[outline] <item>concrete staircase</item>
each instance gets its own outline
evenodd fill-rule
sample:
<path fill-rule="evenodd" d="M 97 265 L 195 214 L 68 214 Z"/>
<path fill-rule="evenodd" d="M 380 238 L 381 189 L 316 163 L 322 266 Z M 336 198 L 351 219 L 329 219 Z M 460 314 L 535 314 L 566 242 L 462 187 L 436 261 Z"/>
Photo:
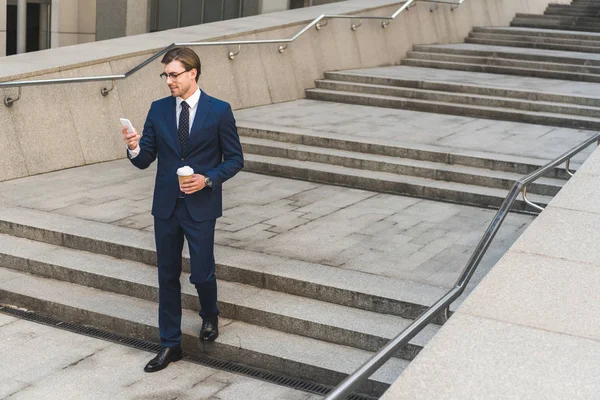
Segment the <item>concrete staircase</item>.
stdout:
<path fill-rule="evenodd" d="M 339 268 L 223 246 L 216 246 L 222 333 L 217 342 L 198 347 L 197 336 L 200 326 L 195 291 L 183 274 L 183 345 L 188 353 L 204 353 L 327 385 L 336 385 L 445 292 L 443 288 L 346 269 L 341 277 Z M 546 126 L 598 130 L 600 126 L 600 96 L 535 90 L 549 84 L 550 80 L 600 82 L 600 45 L 595 34 L 531 28 L 537 24 L 554 29 L 568 23 L 575 30 L 600 30 L 596 17 L 583 18 L 575 13 L 598 14 L 600 7 L 591 2 L 577 1 L 570 7 L 549 7 L 546 16 L 517 16 L 512 28 L 475 28 L 465 44 L 416 46 L 403 63 L 401 77 L 351 72 L 330 72 L 306 93 L 307 99 L 375 107 L 507 121 Z M 71 322 L 94 326 L 138 338 L 157 341 L 157 289 L 153 233 L 13 206 L 0 206 L 0 304 L 22 307 Z M 246 155 L 246 171 L 486 207 L 499 207 L 514 180 L 546 163 L 540 158 L 464 150 L 409 142 L 391 142 L 318 134 L 245 122 L 238 125 Z M 363 392 L 377 396 L 388 387 L 440 327 L 432 323 L 370 379 Z M 448 71 L 468 71 L 484 80 L 483 72 L 533 78 L 519 88 L 490 84 L 445 81 L 441 75 Z M 530 200 L 545 206 L 567 180 L 565 169 L 556 169 L 551 176 L 540 180 L 529 188 Z M 516 201 L 515 210 L 531 210 L 521 201 Z"/>
<path fill-rule="evenodd" d="M 514 158 L 473 155 L 466 153 L 452 152 L 412 145 L 388 145 L 313 136 L 281 130 L 276 131 L 246 126 L 240 129 L 246 158 L 245 170 L 285 177 L 340 185 L 375 191 L 449 201 L 473 205 L 499 207 L 515 180 L 539 167 L 526 161 L 516 162 Z M 557 169 L 554 177 L 541 179 L 530 188 L 530 199 L 540 204 L 547 204 L 563 185 L 566 179 L 565 172 Z M 525 210 L 529 208 L 521 199 L 515 203 L 515 210 Z"/>
<path fill-rule="evenodd" d="M 345 271 L 343 280 L 335 268 L 242 250 L 217 246 L 221 335 L 216 343 L 198 346 L 199 323 L 197 297 L 186 272 L 182 278 L 183 324 L 183 345 L 188 353 L 206 353 L 229 360 L 328 385 L 334 385 L 368 358 L 444 292 L 441 288 L 353 271 Z M 17 207 L 3 206 L 0 213 L 0 303 L 22 307 L 64 320 L 102 328 L 112 332 L 157 341 L 157 284 L 152 233 Z M 431 324 L 389 363 L 371 378 L 364 392 L 373 395 L 381 394 L 439 328 Z M 189 260 L 186 256 L 184 269 L 189 271 Z"/>
<path fill-rule="evenodd" d="M 543 78 L 580 81 L 596 83 L 600 82 L 600 57 L 596 54 L 547 50 L 514 48 L 499 46 L 468 44 L 455 44 L 453 45 L 426 45 L 414 46 L 413 51 L 409 52 L 406 59 L 402 60 L 402 64 L 412 66 L 478 72 L 486 72 Z M 595 121 L 589 126 L 597 126 Z"/>
<path fill-rule="evenodd" d="M 560 13 L 556 16 L 517 16 L 513 25 L 522 27 L 499 28 L 491 27 L 474 28 L 464 44 L 436 45 L 416 45 L 402 61 L 395 74 L 369 74 L 364 71 L 342 71 L 326 73 L 324 79 L 316 81 L 316 88 L 305 91 L 307 98 L 313 100 L 509 121 L 582 130 L 600 130 L 600 96 L 565 90 L 539 90 L 545 86 L 565 85 L 570 81 L 600 83 L 600 34 L 540 29 L 531 20 L 577 19 L 575 26 L 584 29 L 600 10 L 600 3 L 578 1 L 568 6 L 549 6 L 546 14 Z M 365 150 L 363 146 L 348 143 L 341 146 L 325 139 L 319 143 L 313 138 L 309 145 L 303 138 L 290 138 L 290 133 L 260 132 L 252 129 L 244 140 L 250 159 L 250 168 L 255 171 L 339 184 L 448 201 L 497 207 L 514 180 L 531 170 L 528 166 L 501 161 L 501 156 L 483 155 L 494 161 L 489 163 L 455 155 L 394 149 Z M 538 196 L 534 201 L 544 204 L 559 190 L 565 177 L 564 171 L 557 170 L 552 178 L 541 181 L 529 191 Z M 503 85 L 497 81 L 485 83 L 483 75 L 506 75 L 506 80 L 522 79 L 522 87 Z M 467 71 L 475 78 L 453 81 L 445 77 L 451 71 Z M 515 209 L 528 209 L 524 202 L 517 202 Z M 587 19 L 570 14 L 595 15 Z M 377 181 L 372 183 L 365 182 L 372 177 Z"/>
<path fill-rule="evenodd" d="M 600 32 L 600 3 L 588 0 L 575 0 L 570 4 L 550 4 L 547 8 L 543 15 L 523 14 L 517 14 L 511 25 L 517 27 L 524 27 L 566 30 L 596 32 Z"/>

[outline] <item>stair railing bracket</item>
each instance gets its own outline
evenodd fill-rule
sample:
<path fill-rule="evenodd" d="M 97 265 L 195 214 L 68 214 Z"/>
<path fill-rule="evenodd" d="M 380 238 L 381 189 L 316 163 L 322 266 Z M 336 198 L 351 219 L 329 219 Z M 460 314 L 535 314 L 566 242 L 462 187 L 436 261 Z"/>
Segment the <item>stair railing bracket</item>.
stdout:
<path fill-rule="evenodd" d="M 522 197 L 525 202 L 525 203 L 541 212 L 542 211 L 544 211 L 544 208 L 536 204 L 531 202 L 526 196 L 527 188 L 525 185 L 522 190 Z"/>
<path fill-rule="evenodd" d="M 571 177 L 575 176 L 574 175 L 574 174 L 570 169 L 570 163 L 571 159 L 570 158 L 566 160 L 565 165 L 565 170 L 567 174 Z"/>
<path fill-rule="evenodd" d="M 328 25 L 329 21 L 327 20 L 323 20 L 321 21 L 316 23 L 315 25 L 315 29 L 319 31 L 321 30 L 321 28 L 327 25 Z M 322 22 L 323 21 L 325 22 Z"/>
<path fill-rule="evenodd" d="M 21 97 L 21 88 L 19 85 L 18 89 L 18 93 L 16 98 L 14 98 L 7 96 L 4 99 L 4 105 L 9 108 L 13 106 L 15 102 L 19 101 Z"/>
<path fill-rule="evenodd" d="M 103 97 L 106 97 L 113 89 L 114 91 L 115 85 L 115 80 L 112 80 L 112 84 L 110 89 L 108 89 L 105 87 L 104 87 L 100 90 Z"/>
<path fill-rule="evenodd" d="M 241 45 L 238 45 L 238 51 L 234 53 L 235 52 L 231 51 L 228 54 L 228 56 L 230 60 L 234 60 L 236 56 L 240 53 L 241 49 Z"/>

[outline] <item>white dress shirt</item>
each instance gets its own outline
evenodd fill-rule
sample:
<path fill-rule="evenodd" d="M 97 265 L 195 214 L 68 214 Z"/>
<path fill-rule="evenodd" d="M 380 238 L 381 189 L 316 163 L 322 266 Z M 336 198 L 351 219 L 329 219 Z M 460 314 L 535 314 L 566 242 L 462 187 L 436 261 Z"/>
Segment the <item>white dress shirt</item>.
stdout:
<path fill-rule="evenodd" d="M 189 113 L 190 123 L 189 121 L 190 133 L 191 131 L 192 125 L 196 114 L 198 102 L 202 91 L 198 88 L 189 98 L 185 100 L 189 106 Z M 180 97 L 176 97 L 176 120 L 177 128 L 179 128 L 179 117 L 182 109 L 181 104 L 184 100 Z M 140 149 L 139 144 L 134 150 L 128 149 L 131 158 L 135 158 L 139 154 L 141 149 Z"/>

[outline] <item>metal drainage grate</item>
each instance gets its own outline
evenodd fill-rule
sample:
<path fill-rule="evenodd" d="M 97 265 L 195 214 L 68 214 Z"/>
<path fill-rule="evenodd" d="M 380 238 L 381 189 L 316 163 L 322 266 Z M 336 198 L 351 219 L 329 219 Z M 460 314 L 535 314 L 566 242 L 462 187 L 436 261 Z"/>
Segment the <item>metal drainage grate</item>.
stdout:
<path fill-rule="evenodd" d="M 327 395 L 332 389 L 328 386 L 287 376 L 253 367 L 222 360 L 204 355 L 192 355 L 184 353 L 184 360 L 216 369 L 248 376 L 286 387 L 304 391 L 319 395 Z M 113 333 L 92 327 L 58 320 L 56 318 L 40 315 L 32 311 L 20 309 L 8 306 L 0 306 L 0 312 L 25 320 L 43 324 L 75 333 L 124 345 L 149 352 L 158 352 L 161 348 L 160 344 L 144 340 L 132 338 L 122 335 Z M 347 400 L 373 400 L 377 398 L 359 394 L 348 395 Z"/>

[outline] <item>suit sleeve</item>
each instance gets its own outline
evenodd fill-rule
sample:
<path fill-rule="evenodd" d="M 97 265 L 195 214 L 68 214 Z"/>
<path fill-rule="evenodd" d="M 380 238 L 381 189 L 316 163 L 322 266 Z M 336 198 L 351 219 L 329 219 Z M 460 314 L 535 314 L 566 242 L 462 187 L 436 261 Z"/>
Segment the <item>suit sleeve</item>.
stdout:
<path fill-rule="evenodd" d="M 242 148 L 237 130 L 235 119 L 232 112 L 231 106 L 227 105 L 226 109 L 221 116 L 219 124 L 219 138 L 222 155 L 222 162 L 216 167 L 206 172 L 205 175 L 209 177 L 213 183 L 213 187 L 218 186 L 232 177 L 243 168 L 244 164 Z"/>
<path fill-rule="evenodd" d="M 156 158 L 156 133 L 154 128 L 154 124 L 152 119 L 154 103 L 153 103 L 148 113 L 144 126 L 141 140 L 139 144 L 140 150 L 139 154 L 133 158 L 130 156 L 129 151 L 127 153 L 128 157 L 133 165 L 140 169 L 145 169 L 149 167 Z"/>

